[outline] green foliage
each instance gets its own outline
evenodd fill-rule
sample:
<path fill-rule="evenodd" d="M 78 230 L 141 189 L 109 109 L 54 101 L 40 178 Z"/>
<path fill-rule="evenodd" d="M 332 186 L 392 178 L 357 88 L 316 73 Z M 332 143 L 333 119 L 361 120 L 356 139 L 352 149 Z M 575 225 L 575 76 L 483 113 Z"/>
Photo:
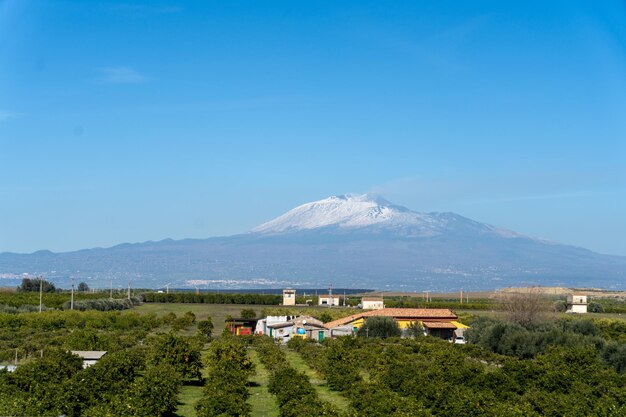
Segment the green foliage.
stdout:
<path fill-rule="evenodd" d="M 200 348 L 193 343 L 192 339 L 176 336 L 173 334 L 169 333 L 160 335 L 150 341 L 150 347 L 147 358 L 147 363 L 151 365 L 155 366 L 165 363 L 173 367 L 182 376 L 188 378 L 202 378 L 201 372 L 202 366 Z"/>
<path fill-rule="evenodd" d="M 337 416 L 338 412 L 332 405 L 319 399 L 314 388 L 306 375 L 298 372 L 288 365 L 285 354 L 278 346 L 274 340 L 266 336 L 254 338 L 254 345 L 262 363 L 271 374 L 268 388 L 270 393 L 275 394 L 280 410 L 280 417 L 314 416 Z M 292 347 L 303 347 L 310 344 L 306 342 L 290 342 Z"/>
<path fill-rule="evenodd" d="M 143 294 L 145 302 L 152 303 L 192 303 L 215 304 L 243 304 L 266 305 L 279 305 L 282 301 L 282 296 L 278 295 L 262 294 L 248 294 L 226 293 L 207 293 L 181 292 L 160 293 L 154 292 L 148 292 Z"/>
<path fill-rule="evenodd" d="M 84 282 L 80 282 L 77 287 L 77 290 L 80 292 L 85 292 L 89 291 L 89 286 Z"/>
<path fill-rule="evenodd" d="M 396 321 L 392 317 L 375 316 L 373 317 L 369 317 L 357 332 L 357 337 L 385 338 L 394 337 L 398 337 L 401 335 L 401 331 Z"/>
<path fill-rule="evenodd" d="M 324 374 L 328 384 L 331 389 L 339 391 L 345 391 L 361 380 L 358 369 L 359 358 L 356 354 L 360 341 L 351 337 L 346 336 L 334 340 L 330 339 L 326 342 L 324 370 L 326 370 Z"/>
<path fill-rule="evenodd" d="M 140 297 L 131 297 L 129 300 L 128 298 L 122 299 L 111 299 L 107 298 L 87 300 L 74 301 L 74 309 L 81 311 L 91 310 L 104 311 L 123 310 L 130 309 L 142 303 Z M 63 310 L 69 310 L 71 307 L 71 301 L 66 301 L 63 305 Z"/>
<path fill-rule="evenodd" d="M 248 416 L 250 412 L 250 406 L 247 402 L 249 395 L 247 387 L 247 381 L 254 371 L 254 365 L 247 355 L 244 343 L 237 338 L 231 336 L 215 340 L 211 344 L 205 360 L 209 375 L 207 378 L 203 397 L 196 406 L 197 416 L 202 417 L 225 416 Z"/>
<path fill-rule="evenodd" d="M 197 326 L 197 330 L 198 334 L 207 338 L 211 338 L 214 327 L 211 317 L 206 318 L 208 319 L 198 322 Z"/>
<path fill-rule="evenodd" d="M 25 292 L 40 292 L 40 290 L 46 293 L 55 292 L 56 288 L 54 284 L 48 281 L 39 278 L 35 279 L 23 278 L 21 283 L 18 287 L 18 291 Z"/>
<path fill-rule="evenodd" d="M 256 312 L 252 309 L 242 309 L 240 313 L 240 317 L 246 319 L 252 319 L 256 317 Z"/>
<path fill-rule="evenodd" d="M 588 305 L 588 312 L 593 313 L 603 313 L 604 311 L 603 305 L 597 302 L 590 302 Z"/>
<path fill-rule="evenodd" d="M 328 312 L 324 312 L 324 313 L 318 315 L 317 319 L 323 322 L 323 323 L 327 323 L 333 320 L 333 318 Z"/>

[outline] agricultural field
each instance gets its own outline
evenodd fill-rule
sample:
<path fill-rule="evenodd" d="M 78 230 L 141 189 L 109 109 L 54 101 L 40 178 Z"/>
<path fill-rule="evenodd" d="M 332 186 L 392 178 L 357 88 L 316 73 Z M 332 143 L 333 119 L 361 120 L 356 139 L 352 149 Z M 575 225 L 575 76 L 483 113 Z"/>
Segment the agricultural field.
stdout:
<path fill-rule="evenodd" d="M 258 317 L 267 314 L 305 314 L 331 319 L 354 313 L 354 308 L 286 307 L 248 304 L 144 303 L 123 311 L 61 311 L 0 313 L 0 362 L 13 365 L 17 353 L 18 371 L 11 373 L 0 371 L 0 415 L 135 416 L 171 415 L 181 417 L 225 415 L 274 416 L 400 416 L 461 415 L 484 416 L 515 415 L 591 415 L 622 416 L 626 411 L 626 322 L 617 314 L 590 314 L 582 318 L 548 311 L 527 327 L 509 321 L 505 313 L 495 310 L 456 310 L 463 322 L 473 325 L 466 335 L 471 344 L 458 346 L 431 337 L 376 339 L 349 338 L 313 343 L 295 339 L 286 346 L 275 345 L 268 337 L 235 337 L 221 334 L 227 317 L 239 317 L 243 309 L 253 309 Z M 107 355 L 97 364 L 84 370 L 68 350 L 108 350 Z M 164 394 L 154 398 L 151 388 L 157 385 Z"/>

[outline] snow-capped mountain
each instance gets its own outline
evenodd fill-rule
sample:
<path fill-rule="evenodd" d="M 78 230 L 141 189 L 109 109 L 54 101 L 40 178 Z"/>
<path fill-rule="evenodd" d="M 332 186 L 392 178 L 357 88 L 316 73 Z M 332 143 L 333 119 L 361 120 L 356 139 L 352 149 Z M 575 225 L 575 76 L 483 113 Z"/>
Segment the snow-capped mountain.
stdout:
<path fill-rule="evenodd" d="M 511 231 L 476 222 L 453 213 L 420 213 L 398 205 L 393 204 L 383 198 L 374 195 L 364 194 L 335 196 L 301 205 L 270 221 L 262 224 L 252 230 L 253 233 L 276 234 L 318 229 L 347 231 L 366 228 L 391 232 L 405 236 L 422 237 L 429 237 L 436 236 L 452 231 L 470 230 L 475 233 L 494 234 L 503 237 L 521 237 L 523 236 Z"/>
<path fill-rule="evenodd" d="M 43 275 L 69 286 L 70 278 L 85 280 L 91 287 L 110 286 L 110 280 L 126 282 L 132 280 L 135 286 L 154 287 L 164 283 L 205 282 L 212 288 L 248 288 L 293 286 L 324 288 L 331 282 L 334 286 L 417 291 L 423 290 L 490 289 L 504 286 L 537 285 L 589 286 L 624 289 L 626 284 L 626 257 L 603 255 L 584 249 L 535 239 L 511 231 L 475 221 L 453 213 L 419 213 L 377 197 L 347 195 L 332 197 L 301 205 L 245 234 L 204 239 L 166 240 L 63 253 L 41 251 L 30 254 L 0 253 L 0 277 L 15 277 L 3 279 L 4 285 L 17 285 L 20 274 Z"/>

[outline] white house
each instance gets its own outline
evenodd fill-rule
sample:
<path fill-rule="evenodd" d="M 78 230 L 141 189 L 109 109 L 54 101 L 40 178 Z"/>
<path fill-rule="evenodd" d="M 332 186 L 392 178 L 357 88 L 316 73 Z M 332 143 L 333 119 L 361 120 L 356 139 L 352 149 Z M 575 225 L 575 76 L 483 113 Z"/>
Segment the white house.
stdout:
<path fill-rule="evenodd" d="M 83 359 L 83 369 L 93 365 L 99 361 L 108 351 L 71 351 L 71 353 L 80 357 Z"/>
<path fill-rule="evenodd" d="M 361 301 L 361 307 L 364 309 L 374 310 L 383 309 L 384 307 L 384 302 L 382 297 L 363 297 Z"/>
<path fill-rule="evenodd" d="M 336 295 L 321 295 L 317 298 L 319 298 L 318 303 L 319 305 L 334 306 L 338 306 L 340 305 L 340 301 L 338 296 Z"/>
<path fill-rule="evenodd" d="M 269 335 L 269 328 L 268 326 L 281 323 L 284 323 L 296 318 L 296 316 L 268 316 L 264 318 L 259 320 L 258 319 L 254 334 L 262 335 Z"/>
<path fill-rule="evenodd" d="M 283 292 L 283 302 L 282 304 L 286 306 L 292 306 L 296 304 L 296 291 L 293 289 L 284 289 Z"/>
<path fill-rule="evenodd" d="M 571 294 L 567 296 L 567 311 L 565 312 L 572 313 L 587 313 L 587 309 L 588 303 L 586 295 L 579 295 Z"/>
<path fill-rule="evenodd" d="M 314 339 L 320 342 L 329 336 L 329 331 L 324 326 L 322 322 L 312 317 L 306 316 L 301 316 L 284 322 L 269 324 L 267 326 L 267 334 L 272 337 L 284 343 L 288 342 L 293 337 L 298 337 Z"/>

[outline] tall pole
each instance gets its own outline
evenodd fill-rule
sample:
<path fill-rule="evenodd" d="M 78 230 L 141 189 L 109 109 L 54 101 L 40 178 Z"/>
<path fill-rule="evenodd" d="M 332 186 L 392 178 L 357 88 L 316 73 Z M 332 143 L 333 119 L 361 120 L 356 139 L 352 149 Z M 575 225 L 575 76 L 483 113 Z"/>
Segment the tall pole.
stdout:
<path fill-rule="evenodd" d="M 42 304 L 43 286 L 43 281 L 42 276 L 39 277 L 40 283 L 40 296 L 39 311 L 41 314 L 42 310 Z"/>
<path fill-rule="evenodd" d="M 461 287 L 460 292 L 460 304 L 463 304 L 463 291 Z"/>
<path fill-rule="evenodd" d="M 72 278 L 71 293 L 71 310 L 75 309 L 74 308 L 74 278 Z"/>
<path fill-rule="evenodd" d="M 128 285 L 128 300 L 132 299 L 131 298 L 131 285 L 129 280 Z"/>
<path fill-rule="evenodd" d="M 110 297 L 111 301 L 113 299 L 113 295 L 112 280 L 110 280 Z"/>

